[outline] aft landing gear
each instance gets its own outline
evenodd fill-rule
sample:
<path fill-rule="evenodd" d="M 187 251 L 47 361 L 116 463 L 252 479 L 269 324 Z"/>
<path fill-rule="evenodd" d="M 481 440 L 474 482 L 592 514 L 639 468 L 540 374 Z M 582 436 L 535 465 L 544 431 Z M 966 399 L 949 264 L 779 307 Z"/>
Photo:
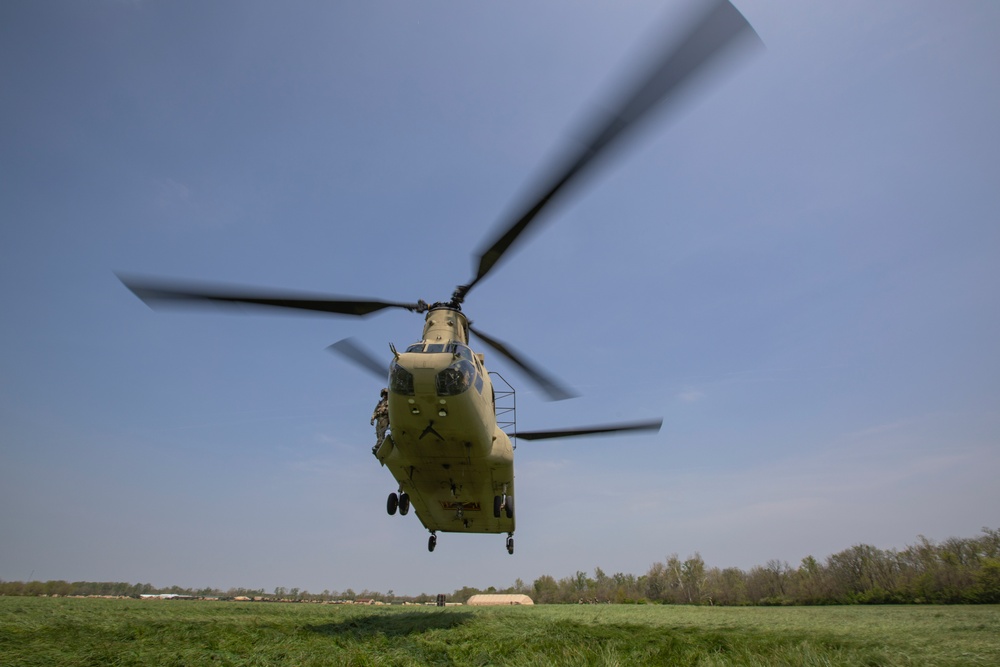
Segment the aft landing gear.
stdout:
<path fill-rule="evenodd" d="M 428 540 L 428 551 L 433 552 L 436 546 L 437 538 L 436 534 L 432 532 Z"/>
<path fill-rule="evenodd" d="M 514 512 L 514 508 L 513 497 L 508 495 L 498 495 L 494 497 L 493 510 L 493 514 L 495 518 L 500 518 L 503 512 L 505 513 L 507 518 L 513 518 Z"/>
<path fill-rule="evenodd" d="M 514 546 L 513 533 L 508 533 L 508 536 L 506 540 L 506 548 L 509 554 L 513 555 L 514 551 Z"/>
<path fill-rule="evenodd" d="M 386 507 L 388 515 L 395 515 L 398 508 L 398 510 L 400 515 L 405 515 L 408 513 L 410 506 L 410 500 L 408 494 L 401 492 L 397 495 L 396 493 L 390 493 L 387 499 L 387 503 Z"/>

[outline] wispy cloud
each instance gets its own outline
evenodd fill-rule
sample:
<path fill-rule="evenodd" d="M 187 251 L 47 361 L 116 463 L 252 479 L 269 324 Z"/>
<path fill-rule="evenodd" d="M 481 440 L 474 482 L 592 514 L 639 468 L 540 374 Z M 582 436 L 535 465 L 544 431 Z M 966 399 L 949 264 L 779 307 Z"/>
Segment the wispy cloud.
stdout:
<path fill-rule="evenodd" d="M 159 179 L 154 182 L 155 191 L 154 202 L 157 208 L 162 209 L 168 209 L 173 207 L 190 205 L 193 199 L 191 188 L 184 184 L 168 178 L 163 179 Z"/>
<path fill-rule="evenodd" d="M 693 403 L 702 400 L 706 395 L 704 392 L 698 389 L 691 388 L 683 390 L 676 397 L 683 402 L 688 403 Z"/>

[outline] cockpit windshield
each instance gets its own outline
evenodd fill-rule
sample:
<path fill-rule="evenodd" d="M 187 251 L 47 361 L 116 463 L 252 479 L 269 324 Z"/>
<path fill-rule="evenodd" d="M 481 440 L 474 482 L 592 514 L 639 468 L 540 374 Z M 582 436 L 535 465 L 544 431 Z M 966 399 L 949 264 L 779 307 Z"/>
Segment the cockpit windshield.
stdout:
<path fill-rule="evenodd" d="M 407 347 L 406 352 L 425 353 L 450 353 L 462 359 L 469 361 L 473 361 L 473 354 L 470 348 L 460 343 L 430 343 L 418 342 Z"/>

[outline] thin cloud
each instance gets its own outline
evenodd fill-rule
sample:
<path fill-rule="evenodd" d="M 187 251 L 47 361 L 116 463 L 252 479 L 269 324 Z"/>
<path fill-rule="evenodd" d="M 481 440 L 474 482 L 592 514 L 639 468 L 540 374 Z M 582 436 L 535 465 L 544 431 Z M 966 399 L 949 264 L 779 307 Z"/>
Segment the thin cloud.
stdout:
<path fill-rule="evenodd" d="M 683 402 L 688 403 L 692 403 L 697 402 L 705 398 L 706 394 L 702 391 L 697 389 L 686 389 L 678 394 L 677 398 Z"/>
<path fill-rule="evenodd" d="M 154 186 L 155 190 L 154 201 L 155 206 L 160 209 L 167 209 L 182 206 L 188 206 L 192 204 L 192 192 L 191 188 L 184 184 L 171 179 L 167 178 L 154 181 Z"/>

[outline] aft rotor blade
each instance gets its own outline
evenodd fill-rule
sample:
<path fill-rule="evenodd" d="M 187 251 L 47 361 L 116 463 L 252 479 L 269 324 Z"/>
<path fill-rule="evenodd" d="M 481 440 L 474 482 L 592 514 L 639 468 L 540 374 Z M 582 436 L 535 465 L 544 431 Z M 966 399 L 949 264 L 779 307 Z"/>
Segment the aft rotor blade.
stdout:
<path fill-rule="evenodd" d="M 526 440 L 538 440 L 608 434 L 624 432 L 659 431 L 662 425 L 662 419 L 649 421 L 565 429 L 544 431 L 516 432 L 515 437 Z"/>
<path fill-rule="evenodd" d="M 574 397 L 577 395 L 567 388 L 563 387 L 560 383 L 537 367 L 530 364 L 520 355 L 514 352 L 510 346 L 485 334 L 481 331 L 470 326 L 470 331 L 478 337 L 489 346 L 516 365 L 536 383 L 548 396 L 552 400 L 562 400 Z"/>
<path fill-rule="evenodd" d="M 342 355 L 354 363 L 359 367 L 369 372 L 384 382 L 388 375 L 388 365 L 383 361 L 378 359 L 371 353 L 360 345 L 352 338 L 345 338 L 327 347 L 329 351 Z"/>
<path fill-rule="evenodd" d="M 715 0 L 678 42 L 670 46 L 652 60 L 651 65 L 616 105 L 611 105 L 608 115 L 592 121 L 581 147 L 557 167 L 551 170 L 548 183 L 515 220 L 500 228 L 504 230 L 480 256 L 476 274 L 470 283 L 456 289 L 452 305 L 460 305 L 468 291 L 490 271 L 553 198 L 580 173 L 600 156 L 629 129 L 645 118 L 650 110 L 669 99 L 706 64 L 740 40 L 760 44 L 759 38 L 744 17 L 726 0 Z"/>
<path fill-rule="evenodd" d="M 187 283 L 179 283 L 119 276 L 123 284 L 150 307 L 249 306 L 271 307 L 355 316 L 364 316 L 388 308 L 400 308 L 418 312 L 427 307 L 422 303 L 413 304 L 298 293 L 287 293 L 255 289 L 247 290 L 229 287 Z"/>

